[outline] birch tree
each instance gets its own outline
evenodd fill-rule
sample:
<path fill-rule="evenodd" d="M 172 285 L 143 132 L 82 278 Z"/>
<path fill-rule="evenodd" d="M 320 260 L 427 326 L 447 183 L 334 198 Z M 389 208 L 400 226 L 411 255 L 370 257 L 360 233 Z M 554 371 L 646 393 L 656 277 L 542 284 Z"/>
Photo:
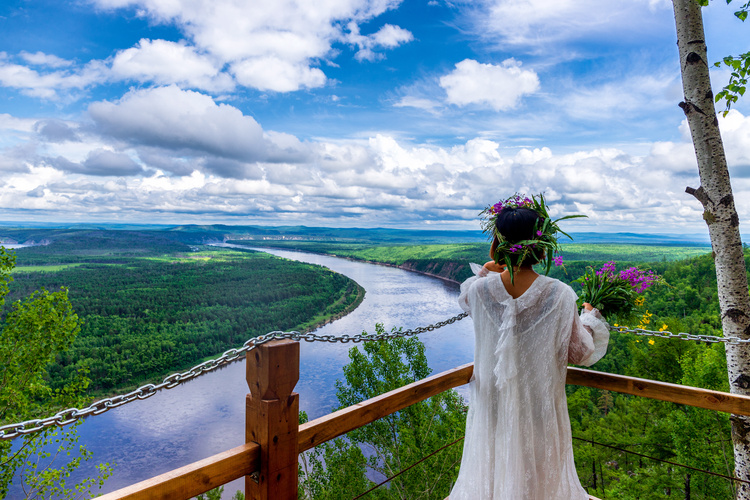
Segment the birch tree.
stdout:
<path fill-rule="evenodd" d="M 716 268 L 718 292 L 724 337 L 750 338 L 750 297 L 739 227 L 739 220 L 735 204 L 709 76 L 709 69 L 700 2 L 705 4 L 708 0 L 673 0 L 684 95 L 684 101 L 679 104 L 685 114 L 690 129 L 699 168 L 700 184 L 698 188 L 687 187 L 686 191 L 697 199 L 704 207 L 703 218 L 708 226 Z M 750 348 L 738 345 L 727 345 L 726 350 L 728 377 L 732 393 L 750 395 Z M 736 477 L 750 481 L 750 416 L 731 415 Z M 746 483 L 740 483 L 737 499 L 750 500 L 750 486 Z"/>

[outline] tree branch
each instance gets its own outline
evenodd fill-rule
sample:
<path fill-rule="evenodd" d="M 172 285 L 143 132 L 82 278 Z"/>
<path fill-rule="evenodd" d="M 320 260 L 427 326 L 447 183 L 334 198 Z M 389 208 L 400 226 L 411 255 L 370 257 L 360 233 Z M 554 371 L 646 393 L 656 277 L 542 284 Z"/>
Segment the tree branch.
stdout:
<path fill-rule="evenodd" d="M 693 196 L 702 204 L 706 209 L 708 204 L 712 204 L 712 201 L 705 191 L 702 186 L 696 189 L 688 186 L 685 190 L 685 192 Z"/>

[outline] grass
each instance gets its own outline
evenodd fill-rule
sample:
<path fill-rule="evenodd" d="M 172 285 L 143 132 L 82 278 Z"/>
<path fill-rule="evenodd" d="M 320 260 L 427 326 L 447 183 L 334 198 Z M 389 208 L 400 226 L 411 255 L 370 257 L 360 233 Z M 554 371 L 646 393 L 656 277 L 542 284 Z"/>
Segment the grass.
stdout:
<path fill-rule="evenodd" d="M 11 274 L 25 273 L 36 272 L 55 272 L 60 271 L 66 269 L 77 267 L 81 265 L 81 263 L 74 263 L 70 264 L 42 265 L 23 266 L 17 267 L 12 270 Z"/>

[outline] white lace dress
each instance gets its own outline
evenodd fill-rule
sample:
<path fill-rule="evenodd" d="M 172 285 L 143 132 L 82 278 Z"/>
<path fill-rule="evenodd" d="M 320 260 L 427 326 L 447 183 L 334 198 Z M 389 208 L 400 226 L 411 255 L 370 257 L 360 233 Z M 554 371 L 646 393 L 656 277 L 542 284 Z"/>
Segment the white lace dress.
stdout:
<path fill-rule="evenodd" d="M 459 475 L 449 500 L 585 500 L 589 498 L 578 479 L 574 463 L 570 424 L 565 393 L 566 365 L 570 363 L 588 366 L 599 360 L 606 352 L 609 335 L 608 329 L 598 312 L 577 314 L 575 292 L 567 285 L 555 279 L 540 275 L 523 295 L 514 300 L 507 292 L 499 274 L 472 263 L 475 274 L 461 285 L 459 304 L 473 318 L 475 333 L 474 377 L 470 383 L 470 396 L 463 455 Z"/>

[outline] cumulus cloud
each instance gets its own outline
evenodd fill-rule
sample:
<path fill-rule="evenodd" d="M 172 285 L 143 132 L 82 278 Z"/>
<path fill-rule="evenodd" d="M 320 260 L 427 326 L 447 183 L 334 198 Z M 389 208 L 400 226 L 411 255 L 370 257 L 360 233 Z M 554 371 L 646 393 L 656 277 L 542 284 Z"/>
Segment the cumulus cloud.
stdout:
<path fill-rule="evenodd" d="M 465 106 L 471 104 L 486 104 L 498 111 L 512 109 L 518 105 L 522 96 L 536 92 L 539 87 L 539 78 L 533 70 L 521 70 L 521 63 L 511 58 L 504 61 L 501 65 L 483 64 L 471 59 L 467 59 L 456 64 L 454 71 L 440 78 L 440 85 L 447 93 L 447 102 L 460 106 Z"/>
<path fill-rule="evenodd" d="M 380 48 L 394 48 L 405 43 L 411 42 L 414 38 L 411 32 L 402 28 L 387 23 L 376 32 L 370 35 L 361 35 L 359 27 L 355 22 L 351 22 L 348 26 L 349 32 L 345 38 L 348 43 L 358 48 L 355 58 L 361 61 L 373 61 L 384 57 L 384 54 L 375 51 Z"/>
<path fill-rule="evenodd" d="M 47 70 L 46 67 L 38 71 L 29 67 L 12 62 L 6 53 L 0 53 L 0 86 L 17 89 L 22 93 L 28 96 L 51 100 L 59 98 L 60 92 L 85 89 L 106 79 L 105 75 L 106 69 L 101 61 L 94 61 L 80 68 Z"/>
<path fill-rule="evenodd" d="M 39 135 L 42 140 L 49 142 L 55 143 L 73 141 L 78 141 L 79 137 L 74 127 L 64 121 L 57 119 L 47 119 L 45 120 L 40 120 L 34 124 L 34 129 Z"/>
<path fill-rule="evenodd" d="M 0 168 L 6 173 L 0 186 L 0 209 L 10 213 L 18 209 L 42 211 L 64 202 L 69 214 L 136 219 L 143 216 L 173 218 L 178 214 L 193 214 L 201 219 L 247 217 L 254 221 L 293 223 L 301 218 L 333 224 L 394 225 L 423 227 L 426 222 L 475 225 L 477 211 L 506 192 L 546 192 L 553 214 L 586 213 L 590 219 L 569 224 L 573 230 L 702 230 L 701 205 L 683 192 L 686 185 L 698 185 L 695 156 L 687 136 L 678 141 L 653 143 L 643 154 L 616 147 L 587 148 L 559 153 L 548 147 L 508 148 L 499 141 L 478 137 L 448 146 L 415 143 L 383 133 L 359 141 L 302 141 L 290 134 L 262 130 L 233 107 L 214 103 L 208 96 L 171 87 L 133 91 L 117 103 L 104 102 L 90 112 L 96 126 L 85 130 L 67 121 L 65 125 L 76 132 L 79 142 L 47 140 L 40 132 L 53 121 L 41 120 L 31 130 L 28 143 L 1 151 Z M 750 218 L 750 180 L 746 145 L 750 139 L 750 118 L 734 111 L 720 120 L 735 187 L 735 197 L 741 220 Z M 256 149 L 249 152 L 240 148 L 241 137 L 226 138 L 225 134 L 249 127 L 263 145 L 260 158 Z M 57 134 L 49 132 L 50 140 L 66 135 L 64 127 Z M 159 102 L 170 104 L 161 110 Z"/>
<path fill-rule="evenodd" d="M 81 163 L 72 162 L 61 156 L 54 158 L 47 159 L 47 163 L 55 168 L 66 172 L 97 176 L 132 176 L 140 174 L 144 172 L 143 168 L 131 158 L 128 155 L 104 149 L 98 149 L 90 152 L 85 160 Z"/>
<path fill-rule="evenodd" d="M 221 72 L 221 65 L 208 56 L 198 53 L 194 47 L 188 46 L 184 43 L 176 43 L 171 41 L 142 39 L 134 47 L 118 52 L 111 63 L 112 74 L 116 78 L 129 79 L 140 81 L 149 81 L 164 85 L 173 83 L 196 88 L 224 91 L 232 89 L 234 85 L 230 76 Z"/>
<path fill-rule="evenodd" d="M 33 53 L 22 51 L 19 55 L 29 64 L 54 68 L 66 67 L 71 66 L 74 62 L 59 57 L 52 54 L 47 54 L 40 51 Z"/>
<path fill-rule="evenodd" d="M 750 152 L 747 145 L 750 144 L 750 116 L 744 116 L 739 112 L 735 110 L 731 110 L 726 117 L 719 115 L 720 126 L 724 143 L 727 153 L 727 159 L 731 175 L 743 178 L 750 178 Z"/>
<path fill-rule="evenodd" d="M 269 90 L 277 92 L 289 92 L 298 90 L 302 88 L 314 88 L 323 86 L 327 80 L 325 74 L 318 68 L 313 68 L 303 65 L 292 63 L 277 57 L 260 57 L 246 59 L 232 65 L 231 69 L 238 83 L 244 86 L 251 87 L 264 91 Z"/>
<path fill-rule="evenodd" d="M 226 104 L 216 104 L 211 97 L 197 92 L 182 90 L 172 84 L 171 86 L 131 91 L 117 102 L 102 101 L 91 104 L 87 110 L 99 130 L 113 138 L 133 144 L 159 147 L 179 151 L 197 152 L 244 161 L 253 161 L 263 157 L 265 153 L 262 128 L 252 117 L 246 116 L 238 109 Z"/>
<path fill-rule="evenodd" d="M 334 44 L 342 41 L 359 46 L 358 57 L 363 58 L 376 48 L 393 48 L 411 39 L 410 32 L 388 24 L 374 34 L 355 41 L 348 40 L 353 28 L 358 33 L 358 25 L 368 21 L 399 5 L 402 0 L 331 0 L 323 3 L 280 0 L 273 2 L 249 2 L 245 0 L 229 0 L 218 2 L 207 0 L 92 0 L 95 5 L 105 9 L 134 8 L 155 22 L 175 25 L 184 32 L 192 48 L 185 45 L 180 49 L 164 41 L 157 52 L 153 46 L 154 42 L 146 49 L 142 45 L 118 54 L 123 59 L 135 57 L 162 57 L 166 51 L 179 52 L 178 58 L 188 58 L 195 74 L 186 75 L 194 88 L 210 88 L 201 83 L 206 79 L 208 67 L 198 64 L 197 53 L 211 57 L 217 68 L 228 64 L 239 85 L 280 92 L 289 92 L 304 88 L 315 88 L 324 85 L 328 79 L 316 64 L 330 55 Z M 161 83 L 171 83 L 165 75 L 153 75 L 141 70 L 134 70 L 136 75 L 147 76 Z M 344 34 L 343 26 L 349 26 L 350 33 Z"/>

